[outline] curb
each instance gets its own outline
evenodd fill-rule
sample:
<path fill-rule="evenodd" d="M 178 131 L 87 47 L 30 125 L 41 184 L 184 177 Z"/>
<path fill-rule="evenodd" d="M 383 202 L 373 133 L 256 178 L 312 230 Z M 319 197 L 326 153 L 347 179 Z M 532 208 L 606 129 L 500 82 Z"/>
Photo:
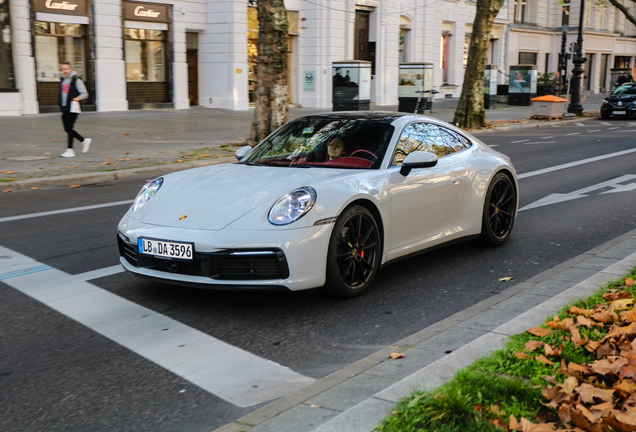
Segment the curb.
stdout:
<path fill-rule="evenodd" d="M 287 430 L 307 432 L 372 432 L 392 410 L 400 399 L 416 389 L 434 389 L 453 377 L 455 373 L 475 360 L 503 347 L 511 335 L 519 333 L 539 324 L 569 302 L 594 293 L 604 284 L 621 277 L 636 264 L 636 229 L 530 278 L 395 343 L 395 348 L 387 347 L 299 390 L 217 429 L 213 432 L 253 432 Z M 367 393 L 344 410 L 313 403 L 320 394 L 323 400 L 337 400 L 340 384 L 351 394 L 353 387 L 346 387 L 349 382 L 361 376 L 387 380 L 386 366 L 399 365 L 388 357 L 391 352 L 406 352 L 408 358 L 424 357 L 423 353 L 434 354 L 436 358 L 417 366 L 414 372 L 400 379 L 394 379 L 392 384 L 369 392 L 369 388 L 360 390 Z M 448 343 L 458 345 L 449 353 L 444 352 Z M 489 325 L 479 324 L 481 313 Z M 498 320 L 487 314 L 498 316 Z"/>
<path fill-rule="evenodd" d="M 15 190 L 27 190 L 34 187 L 68 187 L 72 185 L 89 185 L 102 183 L 110 181 L 135 178 L 143 175 L 154 177 L 169 173 L 195 168 L 235 162 L 236 158 L 233 156 L 208 161 L 188 162 L 177 163 L 169 165 L 163 165 L 114 171 L 93 173 L 86 173 L 66 175 L 20 180 L 13 182 L 3 183 L 2 186 Z"/>

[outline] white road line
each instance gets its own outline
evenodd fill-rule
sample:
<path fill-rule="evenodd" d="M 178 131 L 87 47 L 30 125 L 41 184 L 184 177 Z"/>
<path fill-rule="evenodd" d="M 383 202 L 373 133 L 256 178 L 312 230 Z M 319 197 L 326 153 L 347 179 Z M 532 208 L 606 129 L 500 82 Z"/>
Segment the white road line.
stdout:
<path fill-rule="evenodd" d="M 59 210 L 28 214 L 16 216 L 0 218 L 0 223 L 24 219 L 47 216 L 66 213 L 73 212 L 96 209 L 109 207 L 113 206 L 124 205 L 128 205 L 133 203 L 133 200 L 127 200 L 123 201 L 120 201 L 87 206 L 64 209 Z"/>
<path fill-rule="evenodd" d="M 29 296 L 55 310 L 224 400 L 240 407 L 246 407 L 276 399 L 291 393 L 315 381 L 278 364 L 242 350 L 154 311 L 136 304 L 61 271 L 50 267 L 4 247 L 0 246 L 0 281 Z"/>
<path fill-rule="evenodd" d="M 620 156 L 636 152 L 636 149 L 631 149 L 623 151 L 604 155 L 564 164 L 551 167 L 518 175 L 518 179 L 522 179 L 556 171 L 573 167 L 597 161 Z"/>
<path fill-rule="evenodd" d="M 582 123 L 575 123 L 575 125 L 580 126 L 586 126 L 586 124 Z"/>
<path fill-rule="evenodd" d="M 627 125 L 632 126 L 636 126 L 636 123 L 634 122 L 628 122 Z"/>
<path fill-rule="evenodd" d="M 509 142 L 512 144 L 517 143 L 521 143 L 526 142 L 531 140 L 519 140 L 517 141 Z"/>
<path fill-rule="evenodd" d="M 579 132 L 575 132 L 575 133 L 566 134 L 566 136 L 571 136 L 580 134 Z"/>
<path fill-rule="evenodd" d="M 550 139 L 555 137 L 553 136 L 549 136 L 545 137 L 541 137 L 540 139 Z"/>
<path fill-rule="evenodd" d="M 527 145 L 543 144 L 556 143 L 556 141 L 539 141 L 535 142 L 526 142 L 522 144 Z"/>
<path fill-rule="evenodd" d="M 72 276 L 75 280 L 83 281 L 87 281 L 109 276 L 116 274 L 121 273 L 125 271 L 123 267 L 119 264 L 114 266 L 113 266 L 96 270 L 83 273 Z"/>
<path fill-rule="evenodd" d="M 601 130 L 590 130 L 588 131 L 586 132 L 588 133 L 597 132 Z"/>
<path fill-rule="evenodd" d="M 627 130 L 620 130 L 616 132 L 636 132 L 636 129 L 631 129 Z"/>
<path fill-rule="evenodd" d="M 599 122 L 599 124 L 604 125 L 612 125 L 612 123 L 606 122 Z"/>
<path fill-rule="evenodd" d="M 621 128 L 619 127 L 611 127 L 613 128 L 608 128 L 608 130 L 613 130 Z"/>

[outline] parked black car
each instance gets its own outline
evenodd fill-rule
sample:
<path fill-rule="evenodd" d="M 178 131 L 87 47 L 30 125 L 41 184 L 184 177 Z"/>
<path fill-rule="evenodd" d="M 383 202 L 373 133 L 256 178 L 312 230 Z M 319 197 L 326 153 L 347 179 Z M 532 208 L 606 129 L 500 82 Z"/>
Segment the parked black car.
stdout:
<path fill-rule="evenodd" d="M 603 119 L 607 119 L 611 116 L 624 117 L 632 117 L 636 116 L 636 83 L 629 83 L 619 86 L 614 90 L 602 101 L 601 110 L 601 116 Z"/>

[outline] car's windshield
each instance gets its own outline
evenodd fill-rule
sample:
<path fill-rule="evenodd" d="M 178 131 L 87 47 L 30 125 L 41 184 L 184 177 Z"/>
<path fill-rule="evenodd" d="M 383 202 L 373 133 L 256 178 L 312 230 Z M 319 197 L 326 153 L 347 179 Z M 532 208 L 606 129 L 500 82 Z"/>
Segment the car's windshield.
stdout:
<path fill-rule="evenodd" d="M 268 138 L 255 147 L 251 153 L 240 162 L 249 165 L 262 165 L 284 167 L 316 167 L 358 169 L 375 169 L 379 168 L 394 130 L 387 120 L 318 117 L 297 119 L 283 126 Z"/>
<path fill-rule="evenodd" d="M 630 85 L 621 85 L 612 92 L 612 94 L 619 95 L 627 94 L 632 95 L 636 95 L 636 86 Z"/>

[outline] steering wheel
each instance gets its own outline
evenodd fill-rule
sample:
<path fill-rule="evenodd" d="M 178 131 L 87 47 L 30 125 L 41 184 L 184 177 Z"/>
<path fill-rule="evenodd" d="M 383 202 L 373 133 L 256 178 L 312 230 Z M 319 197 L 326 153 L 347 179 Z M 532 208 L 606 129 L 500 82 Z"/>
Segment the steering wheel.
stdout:
<path fill-rule="evenodd" d="M 364 149 L 360 149 L 355 151 L 349 156 L 352 157 L 360 157 L 374 161 L 377 161 L 378 158 L 376 154 L 369 150 Z M 357 156 L 356 155 L 356 154 L 361 154 Z"/>

